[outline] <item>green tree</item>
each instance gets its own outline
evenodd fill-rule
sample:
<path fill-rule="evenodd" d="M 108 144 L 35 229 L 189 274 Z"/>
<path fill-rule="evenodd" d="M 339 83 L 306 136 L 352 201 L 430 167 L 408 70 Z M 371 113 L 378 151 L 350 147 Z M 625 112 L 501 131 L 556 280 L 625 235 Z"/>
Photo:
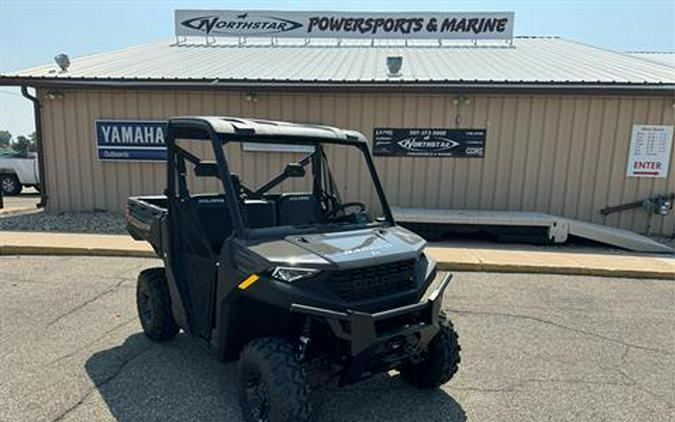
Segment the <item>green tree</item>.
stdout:
<path fill-rule="evenodd" d="M 17 152 L 25 154 L 35 151 L 35 144 L 32 140 L 20 134 L 12 144 L 12 149 Z"/>
<path fill-rule="evenodd" d="M 9 147 L 12 137 L 11 133 L 9 131 L 5 130 L 0 130 L 0 147 Z"/>

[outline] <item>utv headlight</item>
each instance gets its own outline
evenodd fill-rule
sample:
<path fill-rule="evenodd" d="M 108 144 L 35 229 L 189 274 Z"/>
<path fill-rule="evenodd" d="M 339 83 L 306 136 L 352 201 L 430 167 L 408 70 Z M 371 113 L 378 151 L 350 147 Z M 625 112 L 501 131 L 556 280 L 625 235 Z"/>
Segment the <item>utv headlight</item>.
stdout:
<path fill-rule="evenodd" d="M 319 270 L 308 268 L 284 267 L 276 267 L 272 273 L 272 277 L 277 280 L 286 282 L 290 283 L 298 280 L 304 278 L 309 277 L 317 273 Z"/>

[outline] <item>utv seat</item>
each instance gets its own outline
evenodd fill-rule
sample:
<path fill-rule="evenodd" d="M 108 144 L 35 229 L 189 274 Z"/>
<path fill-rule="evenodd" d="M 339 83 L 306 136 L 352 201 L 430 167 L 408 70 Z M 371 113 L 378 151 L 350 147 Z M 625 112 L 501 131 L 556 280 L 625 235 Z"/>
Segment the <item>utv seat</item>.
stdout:
<path fill-rule="evenodd" d="M 277 224 L 276 206 L 274 200 L 264 199 L 245 199 L 241 208 L 245 226 L 248 228 L 258 228 L 271 227 Z M 238 200 L 242 200 L 242 186 L 239 178 L 236 174 L 231 174 L 231 178 Z"/>
<path fill-rule="evenodd" d="M 277 213 L 279 225 L 303 225 L 323 222 L 323 213 L 319 202 L 314 195 L 307 193 L 284 193 L 279 196 L 277 200 Z"/>
<path fill-rule="evenodd" d="M 275 202 L 271 200 L 263 199 L 245 199 L 243 207 L 243 216 L 246 227 L 254 229 L 259 228 L 272 227 L 277 225 L 277 212 Z"/>
<path fill-rule="evenodd" d="M 214 252 L 218 253 L 222 247 L 223 242 L 232 232 L 233 228 L 231 219 L 225 197 L 225 195 L 196 195 L 191 198 L 197 213 L 200 222 L 204 228 L 210 245 Z M 242 216 L 247 228 L 255 228 L 272 227 L 277 224 L 276 207 L 274 201 L 263 199 L 261 200 L 245 200 L 242 209 Z"/>

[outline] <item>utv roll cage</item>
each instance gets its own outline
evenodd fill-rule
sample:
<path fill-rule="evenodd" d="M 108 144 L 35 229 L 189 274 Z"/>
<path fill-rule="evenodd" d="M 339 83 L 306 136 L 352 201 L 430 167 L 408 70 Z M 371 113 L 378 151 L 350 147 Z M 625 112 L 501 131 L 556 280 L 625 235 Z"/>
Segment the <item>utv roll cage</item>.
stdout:
<path fill-rule="evenodd" d="M 394 226 L 393 217 L 372 159 L 369 153 L 366 139 L 360 133 L 319 125 L 305 125 L 267 120 L 224 117 L 202 116 L 198 117 L 176 117 L 169 120 L 166 143 L 167 147 L 167 187 L 165 193 L 170 203 L 172 198 L 188 200 L 189 194 L 185 177 L 187 172 L 186 162 L 193 164 L 195 175 L 215 177 L 222 182 L 226 204 L 229 210 L 235 236 L 246 240 L 251 234 L 245 223 L 239 202 L 242 192 L 250 198 L 260 197 L 290 177 L 304 176 L 304 168 L 312 162 L 312 184 L 315 194 L 321 187 L 325 157 L 322 144 L 345 145 L 355 147 L 362 153 L 366 163 L 379 200 L 381 204 L 385 222 Z M 230 172 L 224 148 L 229 143 L 251 143 L 308 146 L 312 147 L 313 151 L 296 162 L 287 164 L 283 171 L 263 185 L 254 190 L 240 183 L 237 175 Z M 215 161 L 204 160 L 179 146 L 176 139 L 202 140 L 211 142 Z M 332 177 L 328 171 L 329 183 L 333 183 Z"/>

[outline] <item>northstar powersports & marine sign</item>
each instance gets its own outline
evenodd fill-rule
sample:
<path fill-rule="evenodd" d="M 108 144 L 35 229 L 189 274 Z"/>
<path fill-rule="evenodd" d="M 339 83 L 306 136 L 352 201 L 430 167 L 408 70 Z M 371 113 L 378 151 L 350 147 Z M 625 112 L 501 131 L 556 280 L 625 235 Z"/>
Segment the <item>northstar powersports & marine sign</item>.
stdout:
<path fill-rule="evenodd" d="M 356 12 L 307 12 L 261 11 L 205 10 L 175 10 L 175 36 L 263 37 L 318 38 L 368 38 L 433 39 L 512 39 L 514 12 L 435 13 L 431 12 L 366 13 Z"/>

